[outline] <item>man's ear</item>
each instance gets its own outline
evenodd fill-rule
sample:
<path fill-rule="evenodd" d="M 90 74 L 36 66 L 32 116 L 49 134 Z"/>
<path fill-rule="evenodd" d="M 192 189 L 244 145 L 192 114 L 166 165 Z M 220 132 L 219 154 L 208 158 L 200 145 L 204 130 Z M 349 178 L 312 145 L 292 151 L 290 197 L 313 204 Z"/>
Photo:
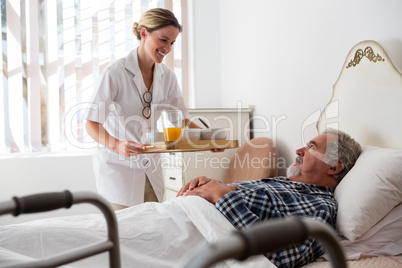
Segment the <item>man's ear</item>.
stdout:
<path fill-rule="evenodd" d="M 332 176 L 340 173 L 343 169 L 343 163 L 342 161 L 338 161 L 338 164 L 335 166 L 329 168 L 327 172 L 328 175 L 332 175 Z"/>

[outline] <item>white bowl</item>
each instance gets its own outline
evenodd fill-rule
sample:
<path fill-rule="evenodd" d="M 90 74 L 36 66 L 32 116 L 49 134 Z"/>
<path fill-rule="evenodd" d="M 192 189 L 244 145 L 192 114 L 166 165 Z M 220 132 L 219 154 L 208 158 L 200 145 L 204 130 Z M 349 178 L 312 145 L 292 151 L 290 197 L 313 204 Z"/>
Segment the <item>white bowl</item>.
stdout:
<path fill-rule="evenodd" d="M 201 133 L 201 140 L 226 140 L 229 134 L 229 129 L 227 128 L 212 128 L 208 129 L 203 129 Z"/>
<path fill-rule="evenodd" d="M 201 139 L 201 135 L 202 129 L 194 128 L 189 128 L 187 129 L 182 129 L 182 139 L 180 139 L 184 141 L 195 140 L 199 140 Z"/>

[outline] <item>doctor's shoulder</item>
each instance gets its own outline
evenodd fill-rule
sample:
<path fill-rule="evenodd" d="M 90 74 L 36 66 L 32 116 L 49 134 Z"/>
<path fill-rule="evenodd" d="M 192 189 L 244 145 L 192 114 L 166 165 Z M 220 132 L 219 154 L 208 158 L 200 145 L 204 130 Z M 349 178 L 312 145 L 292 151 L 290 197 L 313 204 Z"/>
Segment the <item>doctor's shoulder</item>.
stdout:
<path fill-rule="evenodd" d="M 126 76 L 127 74 L 124 63 L 124 59 L 119 59 L 112 62 L 108 65 L 105 68 L 102 72 L 99 80 L 98 83 L 105 84 L 103 83 L 110 84 L 120 84 L 119 80 L 122 80 L 122 76 Z"/>
<path fill-rule="evenodd" d="M 103 72 L 106 72 L 110 74 L 111 75 L 116 75 L 121 74 L 121 72 L 125 70 L 125 58 L 121 58 L 113 61 L 106 66 Z"/>
<path fill-rule="evenodd" d="M 128 80 L 132 81 L 132 74 L 129 78 L 124 66 L 124 61 L 123 59 L 119 59 L 114 61 L 105 67 L 105 68 L 102 72 L 98 81 L 98 88 L 107 88 L 111 91 L 115 93 L 111 94 L 115 97 L 116 97 L 120 88 L 124 88 L 126 84 L 127 79 Z"/>

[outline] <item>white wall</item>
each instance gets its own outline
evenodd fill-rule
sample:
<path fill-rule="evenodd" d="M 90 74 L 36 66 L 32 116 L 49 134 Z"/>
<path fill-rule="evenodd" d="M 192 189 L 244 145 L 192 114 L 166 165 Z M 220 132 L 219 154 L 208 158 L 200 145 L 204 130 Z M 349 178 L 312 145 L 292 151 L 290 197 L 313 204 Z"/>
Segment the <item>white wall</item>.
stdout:
<path fill-rule="evenodd" d="M 83 191 L 89 191 L 96 192 L 96 185 L 92 165 L 92 156 L 89 154 L 72 154 L 41 153 L 37 154 L 18 154 L 8 158 L 4 156 L 0 160 L 0 202 L 5 201 L 9 201 L 14 195 L 18 197 L 45 192 L 57 192 L 67 190 L 72 192 Z M 77 204 L 68 209 L 62 209 L 52 212 L 48 212 L 33 214 L 26 214 L 15 217 L 8 215 L 4 215 L 0 217 L 0 225 L 14 223 L 22 222 L 43 217 L 72 215 L 92 212 L 101 213 L 95 206 L 87 204 Z"/>
<path fill-rule="evenodd" d="M 193 85 L 190 89 L 190 108 L 212 108 L 221 107 L 222 103 L 221 84 L 221 53 L 220 36 L 219 19 L 220 15 L 219 10 L 219 1 L 213 0 L 193 0 L 189 6 L 189 29 L 183 29 L 189 31 L 194 40 L 189 40 L 189 52 L 191 56 L 189 59 L 189 68 L 192 69 L 190 80 Z"/>
<path fill-rule="evenodd" d="M 234 107 L 238 101 L 254 107 L 254 116 L 259 117 L 254 123 L 254 127 L 260 130 L 254 136 L 267 136 L 273 138 L 277 144 L 280 156 L 285 158 L 287 167 L 294 159 L 294 151 L 316 134 L 315 126 L 311 125 L 303 130 L 303 124 L 316 112 L 323 108 L 330 98 L 333 85 L 336 81 L 350 49 L 358 42 L 370 39 L 382 44 L 398 69 L 402 71 L 402 0 L 343 0 L 333 1 L 311 0 L 290 0 L 282 1 L 260 0 L 219 0 L 219 21 L 210 22 L 216 18 L 203 9 L 195 10 L 195 20 L 200 24 L 216 25 L 207 32 L 195 31 L 195 35 L 204 35 L 197 37 L 196 55 L 208 58 L 210 66 L 220 66 L 220 79 L 215 78 L 212 74 L 213 69 L 197 75 L 208 79 L 209 84 L 220 83 L 221 107 Z M 207 85 L 196 82 L 195 89 L 204 96 L 196 100 L 197 107 L 209 106 L 210 101 L 207 97 L 211 95 Z M 202 50 L 203 46 L 208 47 L 215 42 L 220 45 L 220 53 L 214 51 L 213 55 L 221 55 L 217 58 L 210 57 L 210 50 Z M 205 0 L 195 0 L 196 4 Z M 306 131 L 303 139 L 302 133 Z"/>

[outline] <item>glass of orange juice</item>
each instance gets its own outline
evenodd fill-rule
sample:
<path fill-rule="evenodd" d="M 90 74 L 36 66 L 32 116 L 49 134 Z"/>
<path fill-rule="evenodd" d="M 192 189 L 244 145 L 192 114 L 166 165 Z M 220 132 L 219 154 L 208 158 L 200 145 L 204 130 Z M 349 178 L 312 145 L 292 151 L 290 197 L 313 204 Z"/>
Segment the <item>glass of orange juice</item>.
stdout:
<path fill-rule="evenodd" d="M 162 113 L 162 122 L 165 140 L 166 147 L 169 149 L 174 148 L 176 143 L 181 140 L 181 135 L 182 135 L 181 131 L 182 129 L 182 115 L 181 111 L 175 110 L 164 110 Z"/>

